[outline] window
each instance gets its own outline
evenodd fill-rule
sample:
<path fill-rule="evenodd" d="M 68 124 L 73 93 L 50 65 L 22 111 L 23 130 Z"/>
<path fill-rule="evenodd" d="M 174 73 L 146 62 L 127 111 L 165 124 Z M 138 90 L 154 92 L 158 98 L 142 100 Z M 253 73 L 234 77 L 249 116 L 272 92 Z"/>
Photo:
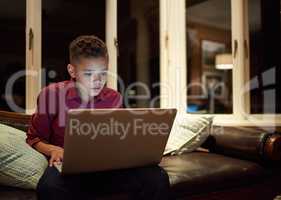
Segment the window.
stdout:
<path fill-rule="evenodd" d="M 186 10 L 187 26 L 186 30 L 187 48 L 187 113 L 228 114 L 232 113 L 232 67 L 233 69 L 231 46 L 232 41 L 231 38 L 231 0 L 226 0 L 191 1 L 187 0 L 186 3 Z"/>
<path fill-rule="evenodd" d="M 2 24 L 2 45 L 0 49 L 1 62 L 1 94 L 0 105 L 2 110 L 10 110 L 7 100 L 14 99 L 17 105 L 25 109 L 15 111 L 24 111 L 32 113 L 36 103 L 36 98 L 43 85 L 69 78 L 66 69 L 68 61 L 68 43 L 77 36 L 83 34 L 94 34 L 105 40 L 109 49 L 110 57 L 110 64 L 109 69 L 113 72 L 117 72 L 121 79 L 118 83 L 118 88 L 127 99 L 126 107 L 175 107 L 185 113 L 200 114 L 204 113 L 219 116 L 224 120 L 226 116 L 238 120 L 248 120 L 250 115 L 265 113 L 271 114 L 280 113 L 281 86 L 276 76 L 280 73 L 280 1 L 248 0 L 158 0 L 144 1 L 122 0 L 99 0 L 93 1 L 87 0 L 82 3 L 75 1 L 33 0 L 16 2 L 4 0 L 0 3 L 2 9 L 0 17 Z M 34 70 L 43 76 L 23 76 L 15 82 L 14 91 L 5 96 L 4 89 L 8 78 L 14 73 L 23 70 L 25 66 L 29 70 Z M 117 90 L 117 78 L 110 78 L 108 85 Z M 272 79 L 263 77 L 273 74 Z M 280 115 L 276 116 L 280 122 Z M 250 82 L 250 88 L 246 85 Z"/>
<path fill-rule="evenodd" d="M 249 6 L 248 6 L 250 46 L 250 66 L 251 92 L 251 113 L 257 114 L 266 113 L 270 113 L 272 114 L 281 112 L 281 106 L 279 102 L 281 101 L 280 90 L 281 92 L 280 82 L 276 76 L 281 73 L 280 58 L 280 43 L 281 45 L 280 36 L 280 1 L 249 0 Z"/>
<path fill-rule="evenodd" d="M 120 78 L 118 82 L 118 86 L 124 97 L 124 103 L 126 107 L 159 107 L 160 103 L 159 94 L 160 92 L 158 83 L 160 78 L 160 57 L 159 34 L 159 0 L 142 1 L 130 0 L 118 0 L 118 44 L 119 42 L 118 51 L 118 74 Z"/>
<path fill-rule="evenodd" d="M 250 1 L 238 0 L 221 1 L 219 0 L 198 0 L 192 1 L 180 0 L 176 1 L 164 0 L 160 3 L 161 23 L 160 27 L 161 45 L 161 83 L 167 83 L 172 85 L 172 91 L 161 87 L 161 107 L 176 107 L 180 112 L 184 112 L 200 114 L 205 113 L 216 116 L 215 123 L 222 124 L 237 124 L 252 125 L 256 123 L 262 124 L 266 126 L 281 124 L 280 115 L 266 115 L 268 114 L 256 115 L 250 113 L 256 105 L 252 105 L 253 99 L 250 103 L 250 95 L 253 96 L 252 79 L 250 82 L 250 74 L 253 78 L 253 72 L 250 73 L 250 66 L 254 67 L 250 56 L 259 49 L 250 49 L 254 44 L 249 41 L 249 25 L 252 26 L 248 20 L 251 9 L 258 9 L 255 7 L 251 7 Z M 218 63 L 224 65 L 224 73 L 228 74 L 225 82 L 215 74 L 211 74 L 211 87 L 220 82 L 229 88 L 228 95 L 222 103 L 229 106 L 222 109 L 218 109 L 216 101 L 205 102 L 202 100 L 210 95 L 200 95 L 206 93 L 201 86 L 206 79 L 203 79 L 201 74 L 202 68 L 202 60 L 199 55 L 202 49 L 200 46 L 208 47 L 209 45 L 217 47 L 219 54 L 214 52 L 212 62 L 207 62 L 209 59 L 204 63 L 212 63 L 212 66 L 216 66 L 216 57 L 219 56 Z M 197 32 L 201 29 L 206 30 L 207 23 L 213 23 L 217 21 L 212 28 L 225 30 L 224 34 L 220 35 L 217 31 L 216 34 L 221 36 L 216 40 L 208 35 L 214 31 L 210 31 L 203 36 L 208 38 L 201 42 L 197 41 L 197 48 L 194 47 L 194 36 L 197 28 Z M 278 26 L 275 21 L 275 39 L 270 39 L 280 46 L 280 14 L 275 11 L 274 19 L 278 21 Z M 280 83 L 276 83 L 274 87 L 277 92 L 276 96 L 280 99 Z M 184 99 L 182 94 L 186 85 L 191 83 Z M 221 94 L 221 91 L 215 88 L 213 91 L 216 100 L 215 94 Z M 200 28 L 195 27 L 193 22 L 203 24 Z M 275 2 L 274 7 L 280 9 L 280 2 Z M 275 76 L 280 72 L 280 67 L 276 67 Z M 223 41 L 230 41 L 224 43 L 224 52 L 221 49 Z M 272 54 L 280 54 L 280 48 L 278 47 L 276 52 Z M 213 9 L 212 5 L 217 9 L 213 12 L 207 12 Z M 232 64 L 232 70 L 225 70 Z M 276 44 L 270 43 L 271 46 L 276 48 Z M 268 14 L 271 8 L 267 5 Z M 269 41 L 269 35 L 264 42 Z M 204 106 L 205 110 L 198 110 Z M 187 66 L 186 71 L 182 66 Z M 204 6 L 208 7 L 204 12 Z M 265 88 L 270 90 L 272 86 Z M 197 66 L 197 68 L 192 69 L 193 66 Z M 203 19 L 207 17 L 207 22 Z M 272 104 L 268 103 L 265 107 Z M 221 54 L 226 56 L 220 57 Z M 280 56 L 278 61 L 280 64 Z M 280 109 L 277 105 L 277 110 Z"/>
<path fill-rule="evenodd" d="M 0 55 L 1 63 L 0 72 L 1 76 L 0 81 L 0 109 L 2 110 L 20 112 L 24 112 L 25 108 L 25 51 L 25 31 L 26 9 L 26 5 L 25 1 L 7 0 L 2 0 L 0 3 L 0 7 L 1 11 L 0 18 L 1 23 L 0 26 L 1 31 L 0 32 L 1 35 L 0 40 L 1 45 L 0 50 Z"/>
<path fill-rule="evenodd" d="M 59 1 L 55 0 L 42 0 L 42 72 L 42 76 L 43 86 L 47 85 L 52 82 L 57 82 L 69 79 L 70 78 L 67 71 L 67 65 L 69 62 L 69 55 L 68 48 L 70 42 L 80 35 L 95 35 L 99 37 L 103 40 L 105 40 L 105 0 L 94 0 L 96 1 L 89 0 L 81 2 L 79 1 L 71 1 L 63 0 Z"/>

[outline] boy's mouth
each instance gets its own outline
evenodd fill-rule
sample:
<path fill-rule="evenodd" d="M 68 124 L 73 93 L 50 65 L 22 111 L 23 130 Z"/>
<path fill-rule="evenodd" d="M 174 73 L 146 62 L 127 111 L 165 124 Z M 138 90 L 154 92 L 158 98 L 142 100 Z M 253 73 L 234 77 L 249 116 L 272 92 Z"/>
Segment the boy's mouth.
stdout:
<path fill-rule="evenodd" d="M 90 89 L 96 90 L 100 90 L 102 88 L 100 87 L 95 87 Z"/>

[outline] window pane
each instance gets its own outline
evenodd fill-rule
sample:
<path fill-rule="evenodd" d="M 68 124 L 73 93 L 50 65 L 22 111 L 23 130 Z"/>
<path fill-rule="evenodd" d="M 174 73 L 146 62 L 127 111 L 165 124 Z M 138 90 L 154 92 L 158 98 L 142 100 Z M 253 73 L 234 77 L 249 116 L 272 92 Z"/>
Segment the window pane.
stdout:
<path fill-rule="evenodd" d="M 159 69 L 160 56 L 159 51 L 159 0 L 140 1 L 132 0 L 118 0 L 118 34 L 119 46 L 118 69 L 118 73 L 121 79 L 118 84 L 119 90 L 124 92 L 124 103 L 126 107 L 160 107 L 159 96 L 160 90 L 158 85 L 160 76 Z"/>
<path fill-rule="evenodd" d="M 69 43 L 79 35 L 95 35 L 105 41 L 105 0 L 86 0 L 82 1 L 54 0 L 42 0 L 42 54 L 43 76 L 43 86 L 53 82 L 63 81 L 70 78 L 67 71 L 67 65 L 69 62 L 69 55 L 68 51 Z M 46 83 L 44 83 L 44 77 L 46 77 Z"/>
<path fill-rule="evenodd" d="M 25 32 L 26 10 L 26 6 L 25 1 L 11 0 L 1 0 L 0 3 L 1 12 L 0 13 L 0 30 L 1 28 L 0 35 L 1 33 L 0 41 L 1 45 L 0 50 L 0 58 L 1 62 L 0 73 L 0 110 L 12 111 L 19 112 L 24 112 L 25 106 L 25 49 Z M 15 80 L 13 84 L 12 82 L 13 78 Z M 10 86 L 12 90 L 9 89 L 9 85 Z M 7 93 L 4 92 L 7 90 Z"/>
<path fill-rule="evenodd" d="M 281 113 L 281 96 L 280 94 L 281 90 L 280 81 L 277 81 L 277 74 L 281 75 L 280 57 L 281 59 L 280 50 L 280 46 L 281 42 L 280 37 L 280 1 L 249 0 L 249 17 L 250 39 L 250 67 L 251 87 L 252 89 L 250 93 L 251 99 L 251 113 Z"/>
<path fill-rule="evenodd" d="M 192 1 L 186 0 L 187 10 L 186 9 L 187 24 L 187 104 L 188 102 L 187 112 L 194 113 L 214 113 L 219 114 L 232 113 L 232 70 L 228 68 L 232 68 L 231 47 L 231 0 L 198 0 Z"/>

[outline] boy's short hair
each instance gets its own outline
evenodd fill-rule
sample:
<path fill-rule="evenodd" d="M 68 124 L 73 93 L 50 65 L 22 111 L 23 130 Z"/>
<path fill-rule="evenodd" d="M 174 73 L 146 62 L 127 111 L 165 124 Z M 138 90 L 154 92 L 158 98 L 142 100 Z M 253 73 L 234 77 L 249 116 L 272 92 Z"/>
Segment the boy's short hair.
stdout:
<path fill-rule="evenodd" d="M 106 45 L 102 40 L 97 37 L 93 35 L 84 35 L 78 37 L 70 43 L 69 48 L 70 63 L 77 62 L 81 58 L 96 58 L 101 57 L 105 58 L 108 63 L 108 53 Z"/>

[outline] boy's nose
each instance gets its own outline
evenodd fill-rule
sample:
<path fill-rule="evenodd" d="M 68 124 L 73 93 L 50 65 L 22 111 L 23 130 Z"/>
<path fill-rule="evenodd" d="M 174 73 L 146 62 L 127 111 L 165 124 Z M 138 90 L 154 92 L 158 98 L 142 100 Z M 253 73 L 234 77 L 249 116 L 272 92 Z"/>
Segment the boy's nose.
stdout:
<path fill-rule="evenodd" d="M 99 80 L 100 78 L 100 76 L 98 74 L 94 73 L 93 72 L 92 79 L 92 80 L 96 81 L 94 80 Z"/>

